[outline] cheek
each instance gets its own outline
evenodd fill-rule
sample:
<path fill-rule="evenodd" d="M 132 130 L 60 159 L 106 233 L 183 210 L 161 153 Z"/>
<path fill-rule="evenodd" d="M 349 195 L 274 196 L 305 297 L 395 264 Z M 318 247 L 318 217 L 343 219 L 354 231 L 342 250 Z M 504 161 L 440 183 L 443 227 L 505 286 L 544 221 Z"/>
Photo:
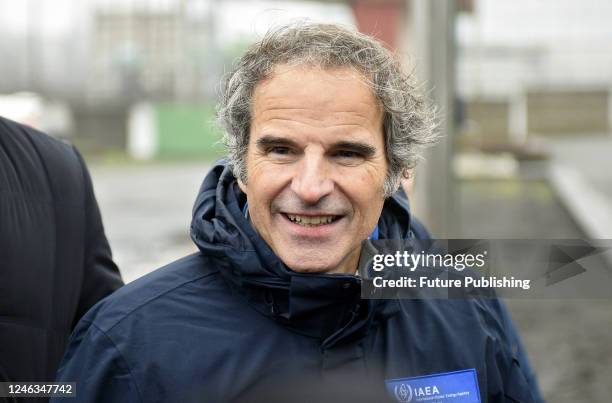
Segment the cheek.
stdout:
<path fill-rule="evenodd" d="M 351 189 L 354 197 L 355 198 L 366 203 L 374 203 L 378 200 L 383 201 L 383 196 L 382 198 L 385 177 L 378 170 L 370 169 L 365 169 L 360 172 L 347 173 L 341 175 L 341 179 L 345 184 L 345 188 Z"/>
<path fill-rule="evenodd" d="M 363 201 L 366 205 L 366 214 L 375 217 L 370 219 L 377 221 L 384 202 L 383 192 L 384 188 L 385 175 L 378 170 L 364 174 L 362 179 L 363 183 L 362 191 L 363 193 Z"/>
<path fill-rule="evenodd" d="M 344 175 L 341 180 L 342 188 L 353 206 L 355 214 L 359 224 L 368 228 L 375 225 L 379 218 L 382 207 L 384 203 L 383 191 L 383 186 L 384 178 L 371 175 L 371 172 L 364 171 L 358 174 L 348 175 Z"/>
<path fill-rule="evenodd" d="M 248 178 L 248 182 L 246 186 L 248 190 L 247 195 L 249 204 L 261 214 L 267 214 L 270 210 L 271 205 L 276 197 L 286 188 L 288 182 L 286 178 L 287 174 L 286 170 L 279 170 L 269 166 L 265 166 L 261 164 L 254 167 L 249 173 Z"/>

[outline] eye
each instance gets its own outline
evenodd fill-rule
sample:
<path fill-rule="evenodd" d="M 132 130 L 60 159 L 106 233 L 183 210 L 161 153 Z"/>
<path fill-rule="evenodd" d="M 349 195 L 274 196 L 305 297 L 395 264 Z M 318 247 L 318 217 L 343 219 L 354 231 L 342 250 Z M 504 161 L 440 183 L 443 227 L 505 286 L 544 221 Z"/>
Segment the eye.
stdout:
<path fill-rule="evenodd" d="M 364 161 L 365 157 L 362 153 L 352 150 L 339 150 L 334 152 L 333 156 L 336 161 L 340 164 L 350 166 L 359 164 Z"/>
<path fill-rule="evenodd" d="M 270 154 L 283 155 L 287 155 L 291 153 L 291 151 L 288 147 L 280 146 L 273 146 L 275 147 L 271 147 L 266 151 Z"/>
<path fill-rule="evenodd" d="M 265 149 L 265 154 L 270 160 L 280 162 L 290 162 L 295 160 L 297 154 L 297 150 L 290 146 L 275 145 L 271 145 L 271 146 Z"/>
<path fill-rule="evenodd" d="M 348 150 L 340 150 L 335 153 L 335 154 L 337 157 L 344 158 L 362 158 L 362 155 L 357 152 Z"/>
<path fill-rule="evenodd" d="M 356 166 L 362 163 L 367 157 L 361 152 L 355 150 L 345 149 L 340 149 L 331 154 L 338 164 L 346 166 Z"/>

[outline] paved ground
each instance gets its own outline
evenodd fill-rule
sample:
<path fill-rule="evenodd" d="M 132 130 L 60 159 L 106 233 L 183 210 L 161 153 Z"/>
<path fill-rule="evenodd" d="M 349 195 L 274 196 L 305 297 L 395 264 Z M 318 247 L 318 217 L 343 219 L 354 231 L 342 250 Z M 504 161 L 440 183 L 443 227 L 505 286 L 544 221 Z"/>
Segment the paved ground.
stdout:
<path fill-rule="evenodd" d="M 189 237 L 192 206 L 203 178 L 208 169 L 208 164 L 190 164 L 181 164 L 125 165 L 109 167 L 92 165 L 91 171 L 108 238 L 116 261 L 120 267 L 125 281 L 131 281 L 159 267 L 196 250 Z"/>
<path fill-rule="evenodd" d="M 552 159 L 550 172 L 550 180 L 566 207 L 585 232 L 588 237 L 595 238 L 612 239 L 612 158 L 612 135 L 598 135 L 600 136 L 588 135 L 555 138 L 551 140 Z M 612 252 L 607 257 L 612 265 Z"/>
<path fill-rule="evenodd" d="M 550 142 L 554 162 L 579 171 L 590 185 L 591 185 L 599 192 L 606 195 L 612 204 L 612 134 L 603 135 L 596 135 L 568 136 L 556 138 Z"/>
<path fill-rule="evenodd" d="M 602 403 L 610 401 L 610 373 L 612 366 L 612 292 L 607 300 L 581 299 L 549 300 L 508 300 L 507 304 L 519 329 L 539 378 L 541 388 L 547 401 L 552 403 L 587 402 Z M 583 238 L 584 234 L 565 209 L 548 182 L 537 181 L 475 181 L 463 183 L 459 188 L 461 204 L 462 236 L 468 238 L 540 238 L 544 239 L 561 238 Z M 606 261 L 601 259 L 599 264 L 605 265 Z"/>
<path fill-rule="evenodd" d="M 610 402 L 610 372 L 612 368 L 612 291 L 609 299 L 603 300 L 530 301 L 510 301 L 510 307 L 523 331 L 525 342 L 530 350 L 539 374 L 541 384 L 549 402 Z M 596 238 L 612 238 L 612 134 L 593 136 L 573 136 L 556 138 L 551 142 L 552 160 L 551 181 L 562 205 L 571 213 L 573 220 L 588 236 Z M 603 264 L 612 265 L 611 253 L 607 253 Z"/>
<path fill-rule="evenodd" d="M 160 266 L 195 250 L 189 239 L 189 226 L 193 201 L 207 168 L 206 164 L 189 163 L 178 165 L 161 164 L 108 167 L 92 165 L 92 174 L 108 235 L 116 258 L 126 281 L 130 281 Z M 542 389 L 549 402 L 608 402 L 612 364 L 612 298 L 604 301 L 591 300 L 509 301 L 509 305 L 540 378 Z M 464 237 L 533 238 L 574 238 L 583 236 L 581 230 L 568 214 L 549 185 L 542 181 L 474 181 L 460 185 L 461 219 Z"/>

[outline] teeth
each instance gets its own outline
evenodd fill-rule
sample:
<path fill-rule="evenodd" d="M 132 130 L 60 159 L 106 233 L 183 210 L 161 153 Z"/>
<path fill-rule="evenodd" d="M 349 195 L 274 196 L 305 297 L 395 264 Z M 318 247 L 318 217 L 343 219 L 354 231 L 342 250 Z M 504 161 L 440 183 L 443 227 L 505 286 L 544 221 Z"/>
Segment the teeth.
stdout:
<path fill-rule="evenodd" d="M 287 214 L 290 220 L 296 223 L 307 226 L 312 226 L 331 223 L 335 216 L 307 216 L 299 215 Z"/>

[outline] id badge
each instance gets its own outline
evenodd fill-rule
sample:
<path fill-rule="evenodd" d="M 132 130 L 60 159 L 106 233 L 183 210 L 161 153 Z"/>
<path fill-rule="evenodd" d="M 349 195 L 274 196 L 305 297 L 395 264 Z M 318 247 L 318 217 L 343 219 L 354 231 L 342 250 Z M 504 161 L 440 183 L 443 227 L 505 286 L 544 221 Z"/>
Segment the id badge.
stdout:
<path fill-rule="evenodd" d="M 476 371 L 475 369 L 468 369 L 464 370 L 414 377 L 385 380 L 388 392 L 399 402 L 455 403 L 481 403 L 480 395 Z"/>

